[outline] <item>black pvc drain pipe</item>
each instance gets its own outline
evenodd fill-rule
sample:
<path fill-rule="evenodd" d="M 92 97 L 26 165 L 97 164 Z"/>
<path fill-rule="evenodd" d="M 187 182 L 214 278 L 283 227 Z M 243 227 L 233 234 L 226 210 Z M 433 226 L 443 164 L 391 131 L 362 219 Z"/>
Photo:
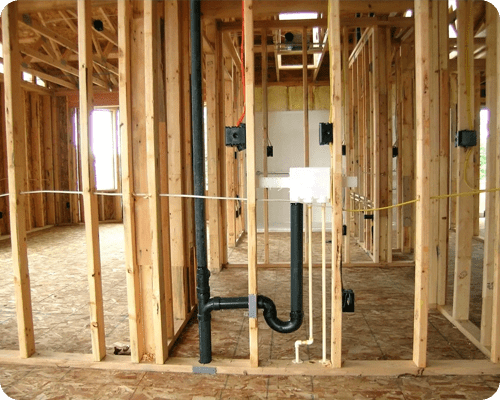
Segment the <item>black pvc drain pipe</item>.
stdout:
<path fill-rule="evenodd" d="M 197 260 L 197 288 L 199 333 L 200 363 L 205 364 L 212 362 L 211 335 L 211 314 L 212 310 L 233 309 L 249 309 L 249 296 L 233 298 L 210 297 L 210 290 L 209 281 L 210 273 L 208 269 L 207 256 L 205 214 L 205 204 L 203 198 L 194 198 L 196 254 Z M 291 214 L 291 309 L 289 321 L 283 321 L 278 318 L 275 304 L 272 300 L 264 296 L 257 296 L 257 308 L 264 310 L 264 317 L 268 325 L 274 330 L 281 333 L 291 333 L 300 328 L 303 318 L 303 204 L 293 202 L 290 206 Z M 191 33 L 191 85 L 193 168 L 194 196 L 204 196 L 205 185 L 204 170 L 204 146 L 201 60 L 201 33 L 200 0 L 190 0 Z"/>

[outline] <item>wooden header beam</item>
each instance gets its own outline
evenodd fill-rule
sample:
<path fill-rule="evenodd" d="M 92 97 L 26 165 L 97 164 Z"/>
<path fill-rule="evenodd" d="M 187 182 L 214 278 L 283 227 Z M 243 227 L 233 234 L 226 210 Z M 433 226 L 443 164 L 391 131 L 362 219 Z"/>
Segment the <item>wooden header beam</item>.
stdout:
<path fill-rule="evenodd" d="M 313 1 L 309 0 L 294 0 L 286 2 L 279 0 L 257 1 L 253 9 L 255 20 L 282 13 L 305 12 L 316 12 L 320 14 L 326 15 L 328 11 L 328 2 L 324 0 Z M 388 15 L 392 13 L 403 13 L 409 9 L 414 9 L 414 2 L 411 0 L 376 0 L 372 1 L 368 0 L 363 0 L 359 1 L 342 1 L 340 4 L 340 14 L 350 14 L 361 13 L 365 14 L 372 13 L 382 15 Z M 205 17 L 214 18 L 241 18 L 241 1 L 233 0 L 226 0 L 224 1 L 206 1 L 201 3 L 201 11 Z"/>

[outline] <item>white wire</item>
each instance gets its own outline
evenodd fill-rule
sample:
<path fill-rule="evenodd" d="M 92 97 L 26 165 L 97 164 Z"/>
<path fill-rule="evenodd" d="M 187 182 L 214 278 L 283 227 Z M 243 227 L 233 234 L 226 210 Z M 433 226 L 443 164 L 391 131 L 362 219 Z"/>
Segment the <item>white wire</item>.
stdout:
<path fill-rule="evenodd" d="M 66 191 L 48 190 L 41 190 L 37 191 L 34 191 L 20 192 L 20 194 L 36 194 L 45 193 L 64 194 L 83 194 L 83 192 L 77 191 Z"/>
<path fill-rule="evenodd" d="M 0 198 L 9 196 L 8 192 L 7 194 L 2 194 L 1 193 Z"/>

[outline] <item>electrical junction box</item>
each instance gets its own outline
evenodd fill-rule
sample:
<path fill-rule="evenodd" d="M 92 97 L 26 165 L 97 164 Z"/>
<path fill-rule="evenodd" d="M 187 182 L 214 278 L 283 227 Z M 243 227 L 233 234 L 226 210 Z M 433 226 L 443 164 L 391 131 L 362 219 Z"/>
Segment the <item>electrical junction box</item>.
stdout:
<path fill-rule="evenodd" d="M 343 289 L 342 292 L 342 312 L 351 313 L 355 312 L 354 311 L 354 306 L 355 296 L 353 290 L 349 289 Z"/>
<path fill-rule="evenodd" d="M 236 127 L 225 127 L 226 141 L 226 146 L 231 147 L 236 147 L 240 151 L 246 149 L 246 128 L 245 124 L 241 124 L 240 126 Z"/>
<path fill-rule="evenodd" d="M 457 132 L 455 139 L 455 147 L 473 147 L 477 145 L 477 136 L 476 131 L 472 130 L 462 130 Z"/>
<path fill-rule="evenodd" d="M 333 124 L 331 123 L 320 123 L 319 126 L 319 144 L 322 145 L 329 145 L 327 144 L 333 143 Z"/>
<path fill-rule="evenodd" d="M 325 204 L 329 202 L 330 198 L 330 190 L 331 186 L 330 173 L 330 168 L 290 168 L 289 186 L 290 188 L 290 200 L 293 202 L 298 202 L 310 204 L 314 203 Z"/>

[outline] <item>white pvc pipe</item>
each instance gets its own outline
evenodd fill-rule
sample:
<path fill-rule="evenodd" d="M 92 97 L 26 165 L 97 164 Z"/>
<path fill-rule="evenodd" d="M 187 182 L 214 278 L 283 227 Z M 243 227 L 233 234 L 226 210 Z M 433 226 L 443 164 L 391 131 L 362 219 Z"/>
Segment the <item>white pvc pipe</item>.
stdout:
<path fill-rule="evenodd" d="M 294 363 L 302 363 L 302 362 L 299 356 L 299 347 L 302 345 L 306 345 L 308 346 L 314 343 L 313 332 L 313 310 L 312 281 L 312 242 L 311 238 L 312 234 L 312 206 L 308 204 L 307 222 L 308 228 L 306 232 L 309 234 L 308 251 L 308 275 L 309 283 L 308 281 L 309 299 L 309 340 L 297 340 L 295 343 L 295 358 Z"/>
<path fill-rule="evenodd" d="M 327 364 L 326 353 L 326 221 L 326 204 L 323 204 L 322 207 L 322 361 L 320 362 Z"/>

